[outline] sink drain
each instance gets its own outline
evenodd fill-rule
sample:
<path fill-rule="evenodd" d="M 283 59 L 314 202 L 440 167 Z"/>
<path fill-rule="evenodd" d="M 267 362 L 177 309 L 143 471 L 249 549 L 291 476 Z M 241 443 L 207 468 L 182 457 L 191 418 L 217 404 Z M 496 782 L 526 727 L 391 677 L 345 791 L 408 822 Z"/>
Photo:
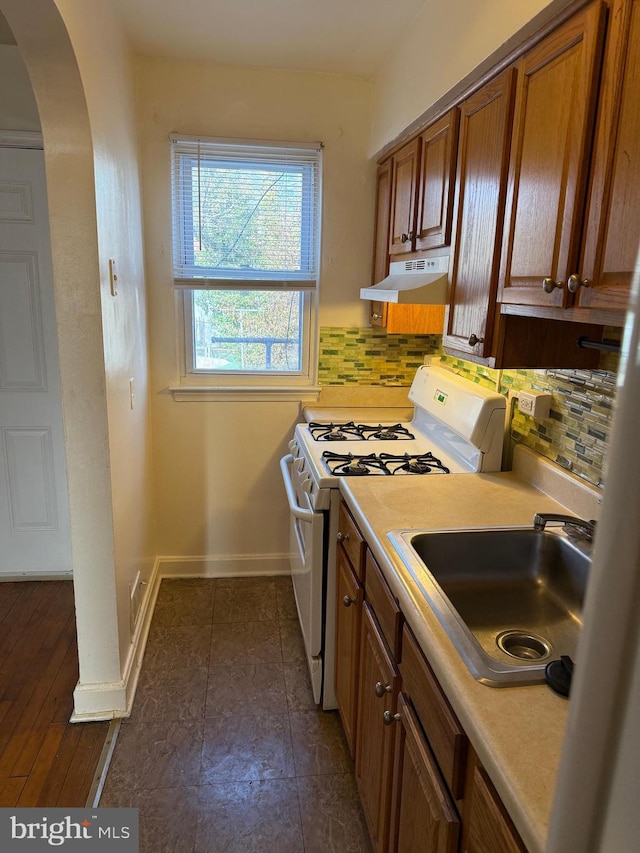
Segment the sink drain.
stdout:
<path fill-rule="evenodd" d="M 529 661 L 534 660 L 542 660 L 546 658 L 550 655 L 552 650 L 550 644 L 540 637 L 536 635 L 520 631 L 512 630 L 502 632 L 496 638 L 496 643 L 501 650 L 510 656 L 516 658 Z"/>

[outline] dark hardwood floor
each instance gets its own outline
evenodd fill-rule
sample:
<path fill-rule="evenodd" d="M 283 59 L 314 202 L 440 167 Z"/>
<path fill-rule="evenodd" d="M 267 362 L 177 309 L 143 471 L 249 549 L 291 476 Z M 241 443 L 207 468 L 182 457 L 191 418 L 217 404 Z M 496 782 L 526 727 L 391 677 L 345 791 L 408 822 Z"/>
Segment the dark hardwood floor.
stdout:
<path fill-rule="evenodd" d="M 73 707 L 72 694 L 78 678 L 78 665 L 72 581 L 0 582 L 0 807 L 29 807 L 42 806 L 83 807 L 86 803 L 109 727 L 109 722 L 69 724 Z"/>

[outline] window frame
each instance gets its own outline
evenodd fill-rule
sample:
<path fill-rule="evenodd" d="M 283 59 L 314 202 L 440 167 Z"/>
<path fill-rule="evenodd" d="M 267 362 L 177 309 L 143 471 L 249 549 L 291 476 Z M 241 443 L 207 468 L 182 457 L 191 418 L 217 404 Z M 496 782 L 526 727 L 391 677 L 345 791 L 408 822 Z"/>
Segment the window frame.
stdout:
<path fill-rule="evenodd" d="M 170 389 L 175 399 L 193 399 L 196 392 L 232 392 L 232 398 L 244 390 L 253 393 L 262 390 L 287 398 L 287 391 L 293 392 L 291 399 L 300 399 L 301 391 L 311 395 L 310 399 L 317 397 L 318 297 L 319 288 L 322 208 L 322 145 L 318 143 L 283 143 L 186 136 L 182 134 L 171 134 L 171 196 L 173 277 L 178 331 L 179 385 Z M 175 267 L 176 233 L 180 234 L 178 247 L 182 257 L 186 259 L 183 214 L 184 196 L 179 194 L 175 182 L 176 157 L 183 163 L 188 155 L 175 148 L 181 141 L 220 144 L 236 148 L 240 154 L 243 147 L 276 151 L 289 150 L 316 150 L 315 172 L 317 183 L 312 200 L 313 232 L 310 247 L 315 250 L 315 264 L 311 263 L 311 270 L 301 274 L 252 277 L 237 276 L 177 276 Z M 301 294 L 300 350 L 301 362 L 299 371 L 269 370 L 235 370 L 195 368 L 193 293 L 201 289 L 261 291 L 276 292 L 291 291 Z M 181 388 L 187 393 L 181 396 Z M 253 162 L 260 163 L 254 156 Z"/>

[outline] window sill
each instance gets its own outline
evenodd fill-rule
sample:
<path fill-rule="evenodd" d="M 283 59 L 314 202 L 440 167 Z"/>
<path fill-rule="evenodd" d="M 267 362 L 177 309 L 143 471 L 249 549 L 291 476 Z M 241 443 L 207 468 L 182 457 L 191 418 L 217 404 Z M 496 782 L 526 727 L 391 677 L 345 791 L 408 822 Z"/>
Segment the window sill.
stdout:
<path fill-rule="evenodd" d="M 290 387 L 264 386 L 196 386 L 183 385 L 169 387 L 169 391 L 176 402 L 204 402 L 217 401 L 224 402 L 293 401 L 298 402 L 317 401 L 321 390 L 321 386 Z"/>

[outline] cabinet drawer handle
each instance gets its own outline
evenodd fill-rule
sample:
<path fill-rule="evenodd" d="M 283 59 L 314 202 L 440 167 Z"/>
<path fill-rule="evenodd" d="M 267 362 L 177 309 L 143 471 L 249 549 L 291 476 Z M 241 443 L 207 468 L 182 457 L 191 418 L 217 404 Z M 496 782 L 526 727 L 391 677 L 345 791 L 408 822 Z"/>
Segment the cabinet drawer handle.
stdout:
<path fill-rule="evenodd" d="M 383 723 L 385 726 L 389 726 L 396 722 L 400 721 L 401 717 L 400 713 L 392 714 L 389 710 L 385 710 L 383 714 Z"/>
<path fill-rule="evenodd" d="M 342 532 L 338 532 L 336 537 L 338 542 L 345 542 L 345 543 L 349 541 L 349 534 L 343 534 Z"/>
<path fill-rule="evenodd" d="M 375 693 L 378 698 L 382 698 L 385 694 L 392 691 L 392 686 L 383 684 L 381 681 L 378 681 L 375 686 Z"/>
<path fill-rule="evenodd" d="M 569 291 L 573 294 L 577 293 L 581 287 L 588 288 L 590 285 L 588 280 L 582 278 L 576 274 L 572 274 L 568 279 L 567 286 Z"/>
<path fill-rule="evenodd" d="M 349 596 L 350 595 L 345 595 L 343 598 L 342 602 L 345 607 L 350 607 L 351 605 L 356 603 L 356 599 Z"/>
<path fill-rule="evenodd" d="M 563 285 L 562 281 L 557 281 L 551 277 L 545 277 L 542 281 L 542 286 L 544 291 L 549 294 L 553 292 L 556 289 L 562 289 Z"/>
<path fill-rule="evenodd" d="M 482 343 L 484 342 L 484 338 L 483 337 L 479 337 L 472 333 L 468 339 L 468 342 L 469 346 L 473 347 L 477 345 L 478 343 Z"/>

